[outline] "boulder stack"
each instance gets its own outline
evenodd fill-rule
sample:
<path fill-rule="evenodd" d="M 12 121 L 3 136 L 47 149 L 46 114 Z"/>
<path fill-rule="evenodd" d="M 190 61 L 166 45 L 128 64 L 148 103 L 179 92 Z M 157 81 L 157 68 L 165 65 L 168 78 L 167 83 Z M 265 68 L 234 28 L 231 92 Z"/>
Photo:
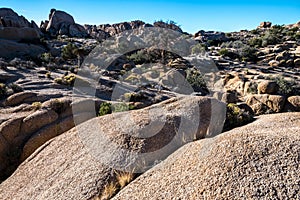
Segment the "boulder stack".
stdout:
<path fill-rule="evenodd" d="M 49 16 L 49 20 L 47 20 L 44 22 L 42 21 L 40 27 L 42 31 L 51 35 L 51 36 L 66 35 L 70 37 L 74 37 L 83 38 L 88 36 L 88 35 L 84 27 L 78 24 L 76 24 L 74 18 L 69 14 L 63 11 L 60 11 L 55 9 L 51 9 Z"/>
<path fill-rule="evenodd" d="M 0 8 L 0 28 L 1 26 L 0 33 L 0 38 L 3 39 L 14 40 L 18 41 L 25 40 L 35 40 L 40 38 L 40 31 L 38 27 L 34 21 L 29 22 L 25 17 L 21 16 L 20 16 L 11 9 L 9 8 Z"/>

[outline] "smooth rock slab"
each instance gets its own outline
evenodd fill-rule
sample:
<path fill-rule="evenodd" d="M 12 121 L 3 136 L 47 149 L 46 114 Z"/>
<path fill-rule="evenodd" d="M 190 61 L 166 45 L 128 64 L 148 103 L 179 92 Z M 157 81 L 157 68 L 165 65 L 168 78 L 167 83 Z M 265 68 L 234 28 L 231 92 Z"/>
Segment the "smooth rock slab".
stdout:
<path fill-rule="evenodd" d="M 117 200 L 129 199 L 136 200 L 177 199 L 185 200 L 194 199 L 299 199 L 300 181 L 299 171 L 300 171 L 299 155 L 300 149 L 300 113 L 285 113 L 270 115 L 260 116 L 256 122 L 247 125 L 222 134 L 216 137 L 202 140 L 188 144 L 169 156 L 166 160 L 140 176 L 122 190 L 112 199 Z"/>
<path fill-rule="evenodd" d="M 24 102 L 24 100 L 29 98 L 36 97 L 37 95 L 37 94 L 33 92 L 25 91 L 26 92 L 22 92 L 14 94 L 10 96 L 6 99 L 5 104 L 7 106 L 15 106 L 20 104 Z"/>
<path fill-rule="evenodd" d="M 225 104 L 213 98 L 191 96 L 193 97 L 183 97 L 171 99 L 144 109 L 127 112 L 117 113 L 92 119 L 47 142 L 37 150 L 19 166 L 15 173 L 0 185 L 0 199 L 89 199 L 99 194 L 110 180 L 116 178 L 112 168 L 128 161 L 135 161 L 130 159 L 137 155 L 146 154 L 157 157 L 152 157 L 145 159 L 144 166 L 139 166 L 140 168 L 147 167 L 154 165 L 156 160 L 162 160 L 181 146 L 195 139 L 203 138 L 209 135 L 219 134 L 222 129 L 225 118 Z M 93 152 L 93 148 L 97 146 L 105 148 L 106 154 L 101 154 L 101 151 Z M 99 139 L 111 139 L 110 143 L 104 143 L 105 146 L 101 146 Z M 129 155 L 128 160 L 123 160 L 122 150 Z M 164 149 L 169 144 L 173 144 L 168 148 Z M 121 147 L 116 149 L 112 148 L 114 146 Z M 104 160 L 98 157 L 103 156 Z"/>

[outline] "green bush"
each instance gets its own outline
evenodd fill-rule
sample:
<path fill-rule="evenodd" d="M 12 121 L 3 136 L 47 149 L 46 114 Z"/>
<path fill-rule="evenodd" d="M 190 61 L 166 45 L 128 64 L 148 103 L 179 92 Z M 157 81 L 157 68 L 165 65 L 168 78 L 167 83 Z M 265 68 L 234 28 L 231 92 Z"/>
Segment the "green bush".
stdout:
<path fill-rule="evenodd" d="M 130 110 L 133 110 L 134 108 L 134 106 L 130 104 L 131 105 L 128 105 L 124 103 L 116 103 L 111 106 L 112 108 L 112 112 L 122 112 Z"/>
<path fill-rule="evenodd" d="M 226 33 L 226 37 L 232 37 L 232 33 Z"/>
<path fill-rule="evenodd" d="M 293 38 L 298 31 L 299 30 L 298 27 L 292 27 L 294 28 L 287 29 L 286 28 L 284 32 L 285 34 L 285 35 L 289 36 L 293 36 Z"/>
<path fill-rule="evenodd" d="M 278 93 L 284 95 L 290 96 L 298 93 L 299 92 L 298 89 L 299 91 L 299 86 L 296 82 L 296 81 L 292 80 L 294 81 L 289 81 L 285 79 L 283 78 L 285 77 L 280 76 L 275 78 L 274 79 L 277 84 L 278 84 L 279 88 L 279 89 Z"/>
<path fill-rule="evenodd" d="M 224 48 L 223 48 L 219 50 L 219 55 L 224 56 L 228 55 L 229 51 L 228 49 Z"/>
<path fill-rule="evenodd" d="M 258 51 L 254 48 L 249 46 L 245 46 L 245 47 L 241 49 L 239 54 L 240 54 L 241 59 L 244 61 L 253 61 L 253 62 L 257 61 L 257 57 L 256 52 Z"/>
<path fill-rule="evenodd" d="M 255 38 L 250 39 L 248 42 L 249 45 L 253 47 L 261 47 L 262 46 L 262 42 L 263 42 L 262 38 L 258 37 L 253 37 Z"/>
<path fill-rule="evenodd" d="M 98 116 L 102 116 L 108 114 L 110 114 L 114 112 L 122 112 L 135 109 L 136 108 L 132 105 L 128 105 L 125 103 L 116 103 L 112 104 L 107 102 L 102 102 L 104 103 L 101 103 L 99 110 Z"/>
<path fill-rule="evenodd" d="M 191 50 L 191 53 L 194 54 L 202 54 L 206 52 L 207 48 L 208 47 L 204 44 L 199 43 L 199 44 L 194 45 Z"/>
<path fill-rule="evenodd" d="M 102 116 L 107 114 L 111 114 L 112 112 L 112 108 L 111 103 L 110 103 L 105 102 L 101 103 L 99 110 L 98 116 Z"/>
<path fill-rule="evenodd" d="M 163 20 L 157 20 L 159 21 L 155 21 L 154 24 L 156 26 L 158 26 L 164 28 L 168 28 L 174 30 L 182 30 L 180 29 L 180 25 L 178 25 L 178 23 L 172 20 L 168 20 L 164 22 Z"/>
<path fill-rule="evenodd" d="M 250 31 L 251 33 L 256 35 L 260 33 L 259 32 L 258 29 L 254 29 Z"/>
<path fill-rule="evenodd" d="M 227 107 L 226 118 L 224 126 L 224 131 L 227 131 L 233 128 L 241 126 L 251 122 L 254 120 L 254 114 L 252 110 L 247 106 L 244 107 L 244 108 L 232 103 L 231 103 L 227 105 Z M 245 108 L 247 107 L 248 109 Z"/>
<path fill-rule="evenodd" d="M 40 102 L 33 102 L 32 105 L 33 110 L 38 110 L 42 107 L 42 103 Z"/>
<path fill-rule="evenodd" d="M 78 49 L 76 45 L 71 43 L 68 43 L 67 45 L 62 48 L 62 57 L 67 60 L 68 59 L 72 59 L 77 58 L 76 51 L 78 51 Z"/>
<path fill-rule="evenodd" d="M 273 25 L 269 30 L 271 34 L 278 35 L 282 33 L 285 29 L 284 25 Z"/>
<path fill-rule="evenodd" d="M 257 50 L 253 47 L 249 46 L 249 45 L 244 43 L 241 41 L 238 40 L 233 42 L 228 42 L 224 43 L 221 45 L 222 49 L 219 52 L 220 55 L 227 56 L 233 59 L 239 58 L 240 60 L 247 61 L 254 61 L 254 63 L 257 59 L 257 55 L 256 54 Z M 236 53 L 228 50 L 228 49 L 225 48 L 234 48 L 236 51 Z"/>
<path fill-rule="evenodd" d="M 271 32 L 266 32 L 264 36 L 262 38 L 262 46 L 266 47 L 266 46 L 270 45 L 274 45 L 279 43 L 280 41 L 281 40 L 277 37 L 279 36 Z"/>
<path fill-rule="evenodd" d="M 192 69 L 190 69 L 185 72 L 187 72 L 187 76 L 186 79 L 188 83 L 192 86 L 196 93 L 197 92 L 204 92 L 202 93 L 207 94 L 208 92 L 208 90 L 205 78 L 204 77 L 198 70 Z"/>
<path fill-rule="evenodd" d="M 247 92 L 251 94 L 258 94 L 258 90 L 257 87 L 258 89 L 258 84 L 255 82 L 250 82 L 250 85 Z"/>
<path fill-rule="evenodd" d="M 71 74 L 64 76 L 60 78 L 55 78 L 54 81 L 55 82 L 59 84 L 71 86 L 73 86 L 77 77 L 76 75 L 71 73 Z"/>
<path fill-rule="evenodd" d="M 228 50 L 229 49 L 223 48 L 219 50 L 219 55 L 226 57 L 228 57 L 232 59 L 240 58 L 239 57 L 239 55 L 238 54 Z"/>
<path fill-rule="evenodd" d="M 297 32 L 294 36 L 294 37 L 296 40 L 300 40 L 300 32 Z"/>
<path fill-rule="evenodd" d="M 0 84 L 0 99 L 3 99 L 7 94 L 7 88 L 5 84 L 1 83 Z"/>
<path fill-rule="evenodd" d="M 52 59 L 53 58 L 51 54 L 49 53 L 43 53 L 40 57 L 40 59 L 44 62 L 49 63 Z"/>
<path fill-rule="evenodd" d="M 133 61 L 136 64 L 142 64 L 148 62 L 149 62 L 149 57 L 147 53 L 143 50 L 141 50 L 137 51 L 136 53 L 134 53 L 127 57 L 128 59 Z"/>

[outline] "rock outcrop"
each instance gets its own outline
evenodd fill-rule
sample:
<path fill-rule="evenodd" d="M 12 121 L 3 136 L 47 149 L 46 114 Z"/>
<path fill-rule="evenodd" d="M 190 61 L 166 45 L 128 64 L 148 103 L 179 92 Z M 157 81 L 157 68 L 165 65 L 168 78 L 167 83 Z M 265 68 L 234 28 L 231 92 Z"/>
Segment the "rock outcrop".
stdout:
<path fill-rule="evenodd" d="M 139 177 L 128 185 L 116 195 L 113 199 L 135 199 L 139 200 L 148 199 L 254 199 L 266 198 L 271 199 L 295 199 L 299 198 L 299 187 L 300 177 L 298 176 L 299 168 L 300 134 L 300 117 L 299 113 L 286 113 L 284 114 L 279 114 L 260 116 L 256 122 L 233 130 L 222 134 L 214 138 L 206 139 L 188 144 L 183 147 L 171 155 L 164 161 Z"/>
<path fill-rule="evenodd" d="M 0 124 L 0 134 L 2 138 L 2 141 L 6 141 L 6 145 L 2 145 L 2 151 L 0 151 L 0 157 L 6 160 L 0 163 L 1 177 L 2 180 L 12 173 L 17 166 L 30 155 L 40 146 L 52 138 L 74 127 L 74 123 L 71 108 L 71 101 L 68 99 L 54 99 L 47 101 L 43 104 L 39 103 L 40 109 L 36 108 L 34 104 L 30 106 L 22 103 L 27 102 L 31 102 L 35 100 L 34 97 L 37 98 L 36 93 L 24 92 L 12 96 L 8 99 L 9 105 L 14 105 L 17 103 L 24 106 L 20 108 L 23 112 L 19 112 L 14 116 L 12 113 L 4 122 Z M 34 109 L 39 109 L 35 111 Z"/>
<path fill-rule="evenodd" d="M 259 26 L 257 27 L 260 28 L 271 28 L 272 24 L 272 22 L 261 22 Z"/>
<path fill-rule="evenodd" d="M 30 59 L 38 57 L 38 56 L 47 51 L 42 47 L 37 45 L 32 44 L 20 43 L 13 41 L 8 40 L 0 39 L 0 57 L 11 60 L 17 57 L 19 58 Z"/>
<path fill-rule="evenodd" d="M 9 40 L 22 41 L 38 40 L 40 37 L 40 35 L 36 29 L 26 27 L 22 28 L 9 27 L 5 27 L 0 29 L 0 38 Z"/>
<path fill-rule="evenodd" d="M 181 33 L 183 33 L 182 29 L 174 22 L 171 21 L 169 22 L 158 21 L 153 23 L 154 27 L 167 28 L 172 30 L 177 31 Z"/>
<path fill-rule="evenodd" d="M 198 31 L 194 36 L 195 40 L 197 40 L 203 42 L 213 41 L 220 42 L 225 42 L 229 40 L 226 36 L 225 33 L 221 32 L 209 31 L 200 30 L 202 31 Z"/>
<path fill-rule="evenodd" d="M 258 84 L 257 91 L 258 89 L 258 94 L 276 94 L 278 92 L 279 88 L 278 84 L 277 83 L 273 81 L 270 81 L 266 80 L 268 81 L 264 81 Z"/>
<path fill-rule="evenodd" d="M 152 27 L 152 25 L 151 25 L 139 20 L 134 20 L 136 21 L 118 23 L 116 24 L 103 24 L 98 26 L 94 25 L 85 25 L 85 28 L 90 36 L 98 40 L 104 40 L 108 38 L 109 37 L 122 33 L 122 32 L 134 29 L 146 27 Z"/>
<path fill-rule="evenodd" d="M 11 9 L 9 8 L 0 8 L 0 28 L 1 26 L 0 33 L 0 38 L 3 39 L 14 40 L 18 41 L 23 40 L 36 40 L 40 38 L 40 31 L 35 22 L 33 21 L 29 22 L 25 17 L 21 16 L 20 16 Z"/>
<path fill-rule="evenodd" d="M 200 139 L 210 135 L 214 135 L 220 133 L 225 119 L 224 104 L 214 99 L 205 97 L 182 97 L 169 100 L 153 106 L 144 109 L 128 112 L 116 113 L 92 119 L 49 141 L 41 147 L 31 156 L 22 163 L 13 175 L 0 185 L 0 199 L 24 198 L 43 199 L 89 199 L 99 195 L 103 189 L 111 180 L 115 180 L 116 176 L 113 170 L 120 170 L 122 164 L 125 164 L 128 168 L 133 167 L 131 172 L 136 170 L 150 167 L 154 165 L 165 158 L 181 146 L 196 139 Z M 104 142 L 105 137 L 111 139 L 108 143 Z M 138 155 L 142 157 L 140 161 Z M 116 144 L 119 148 L 115 149 Z"/>
<path fill-rule="evenodd" d="M 49 16 L 49 20 L 47 20 L 44 22 L 42 22 L 40 27 L 42 31 L 43 31 L 50 34 L 51 36 L 66 35 L 70 37 L 74 37 L 83 38 L 88 36 L 88 35 L 84 27 L 78 24 L 76 24 L 74 18 L 69 14 L 63 11 L 60 11 L 55 9 L 51 9 Z"/>
<path fill-rule="evenodd" d="M 266 94 L 258 95 L 260 94 L 256 95 L 251 95 L 247 96 L 246 103 L 251 107 L 255 114 L 259 115 L 267 113 L 274 113 L 282 112 L 286 101 L 286 99 L 284 96 L 276 95 L 270 95 Z"/>
<path fill-rule="evenodd" d="M 7 8 L 0 8 L 0 57 L 8 59 L 12 59 L 16 57 L 20 57 L 31 58 L 35 57 L 44 52 L 45 50 L 44 48 L 33 44 L 27 44 L 28 42 L 39 42 L 40 36 L 41 38 L 41 33 L 34 21 L 29 22 L 24 16 L 20 16 L 11 9 Z M 27 42 L 26 44 L 20 42 Z"/>
<path fill-rule="evenodd" d="M 20 16 L 11 9 L 9 8 L 0 8 L 0 23 L 2 27 L 10 27 L 21 28 L 28 27 L 35 28 L 35 23 L 33 22 L 30 23 L 25 17 L 21 16 Z"/>

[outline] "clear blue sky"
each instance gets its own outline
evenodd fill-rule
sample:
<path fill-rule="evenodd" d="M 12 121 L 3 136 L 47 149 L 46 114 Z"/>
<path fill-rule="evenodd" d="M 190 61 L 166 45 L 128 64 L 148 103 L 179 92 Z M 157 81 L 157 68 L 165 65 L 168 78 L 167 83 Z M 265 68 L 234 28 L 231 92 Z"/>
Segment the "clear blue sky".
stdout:
<path fill-rule="evenodd" d="M 208 0 L 200 1 L 202 0 L 167 0 L 163 1 L 159 0 L 126 0 L 84 0 L 23 0 L 0 0 L 0 7 L 9 7 L 15 10 L 19 14 L 24 16 L 29 20 L 33 20 L 39 25 L 41 21 L 47 19 L 51 8 L 55 8 L 59 10 L 63 10 L 69 13 L 74 17 L 76 22 L 80 24 L 92 24 L 115 23 L 139 19 L 152 24 L 156 20 L 172 20 L 181 25 L 182 29 L 190 33 L 194 33 L 201 29 L 206 30 L 234 31 L 238 31 L 242 29 L 253 29 L 262 21 L 270 21 L 274 24 L 286 24 L 295 23 L 300 20 L 300 0 L 254 0 L 250 1 L 246 0 L 216 0 L 212 1 Z"/>

